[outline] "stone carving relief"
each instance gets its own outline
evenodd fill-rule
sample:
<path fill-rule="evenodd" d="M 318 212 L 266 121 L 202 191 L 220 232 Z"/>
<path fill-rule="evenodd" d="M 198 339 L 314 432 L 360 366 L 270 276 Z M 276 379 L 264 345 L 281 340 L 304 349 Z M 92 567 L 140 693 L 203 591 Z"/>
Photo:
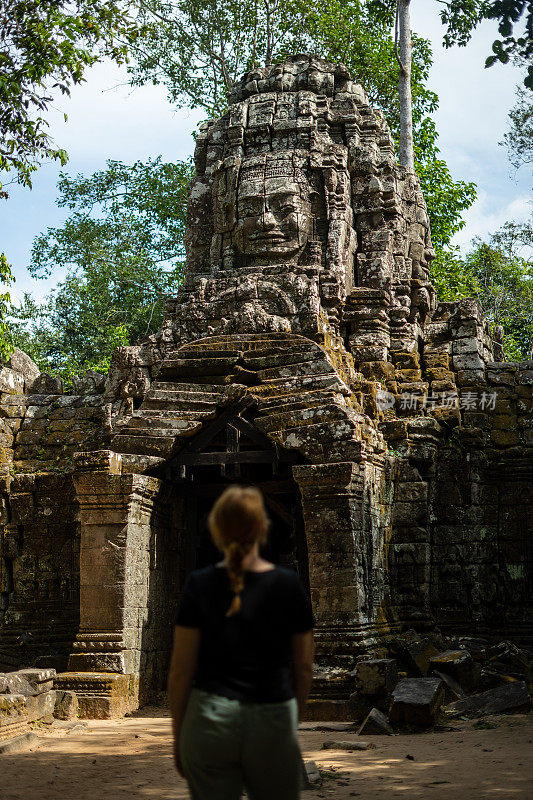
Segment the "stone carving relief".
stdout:
<path fill-rule="evenodd" d="M 237 196 L 237 219 L 234 238 L 236 249 L 245 265 L 254 266 L 297 263 L 313 230 L 313 217 L 311 205 L 311 187 L 304 173 L 291 153 L 280 153 L 247 160 L 241 170 Z"/>
<path fill-rule="evenodd" d="M 390 322 L 396 347 L 413 346 L 437 302 L 429 280 L 429 262 L 433 256 L 427 212 L 417 178 L 397 165 L 391 136 L 383 116 L 370 108 L 363 90 L 352 81 L 345 67 L 307 56 L 297 56 L 281 65 L 247 74 L 235 88 L 227 115 L 204 125 L 197 138 L 195 158 L 197 174 L 190 187 L 186 244 L 187 256 L 187 285 L 169 306 L 163 334 L 163 352 L 204 335 L 246 332 L 292 332 L 318 339 L 323 335 L 347 340 L 358 331 L 345 307 L 349 299 L 365 288 L 382 293 L 381 306 L 398 310 Z M 377 336 L 385 359 L 391 343 L 388 314 L 376 331 L 367 330 L 366 337 Z"/>

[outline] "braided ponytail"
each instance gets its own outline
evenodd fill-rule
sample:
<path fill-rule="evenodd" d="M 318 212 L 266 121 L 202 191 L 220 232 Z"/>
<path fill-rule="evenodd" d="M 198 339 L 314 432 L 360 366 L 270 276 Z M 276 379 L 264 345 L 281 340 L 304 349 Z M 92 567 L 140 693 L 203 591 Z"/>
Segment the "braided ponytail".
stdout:
<path fill-rule="evenodd" d="M 225 552 L 230 583 L 234 596 L 230 606 L 226 613 L 228 617 L 238 613 L 241 607 L 241 595 L 244 588 L 244 579 L 243 560 L 257 541 L 261 542 L 265 541 L 268 522 L 262 496 L 258 489 L 251 487 L 243 487 L 234 485 L 225 490 L 215 503 L 208 519 L 209 527 L 215 544 Z"/>
<path fill-rule="evenodd" d="M 225 616 L 232 616 L 240 610 L 241 606 L 241 594 L 244 587 L 244 572 L 242 566 L 243 559 L 247 553 L 251 549 L 251 545 L 246 546 L 236 541 L 232 541 L 227 548 L 226 554 L 228 565 L 227 567 L 232 588 L 234 595 L 232 602 Z"/>

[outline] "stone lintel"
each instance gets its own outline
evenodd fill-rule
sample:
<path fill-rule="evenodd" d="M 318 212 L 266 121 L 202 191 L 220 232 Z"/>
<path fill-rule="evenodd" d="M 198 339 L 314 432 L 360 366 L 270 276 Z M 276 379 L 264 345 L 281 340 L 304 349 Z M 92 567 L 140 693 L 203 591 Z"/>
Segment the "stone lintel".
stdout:
<path fill-rule="evenodd" d="M 306 500 L 318 495 L 322 496 L 334 494 L 339 495 L 350 494 L 360 480 L 360 467 L 358 463 L 352 461 L 309 465 L 298 465 L 293 467 L 293 475 L 300 488 L 302 495 Z"/>

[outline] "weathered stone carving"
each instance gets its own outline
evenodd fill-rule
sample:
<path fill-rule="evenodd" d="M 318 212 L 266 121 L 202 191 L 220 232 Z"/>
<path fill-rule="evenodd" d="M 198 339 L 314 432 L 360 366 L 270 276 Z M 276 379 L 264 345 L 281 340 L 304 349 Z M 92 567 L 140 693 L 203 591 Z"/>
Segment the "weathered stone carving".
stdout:
<path fill-rule="evenodd" d="M 232 201 L 236 206 L 234 236 L 235 247 L 243 266 L 254 266 L 297 263 L 312 232 L 313 218 L 311 203 L 311 190 L 309 183 L 294 154 L 290 152 L 249 158 L 240 166 L 238 191 Z M 218 211 L 219 196 L 215 194 L 215 219 Z"/>
<path fill-rule="evenodd" d="M 208 558 L 204 517 L 217 491 L 233 479 L 262 485 L 274 521 L 272 542 L 278 560 L 299 569 L 309 589 L 317 621 L 316 716 L 343 715 L 355 687 L 352 670 L 357 653 L 407 627 L 480 630 L 531 639 L 531 521 L 525 509 L 533 502 L 533 362 L 504 363 L 499 329 L 492 336 L 477 300 L 439 302 L 428 275 L 433 252 L 426 208 L 416 176 L 397 164 L 389 128 L 345 68 L 308 56 L 296 56 L 281 65 L 248 73 L 234 88 L 227 114 L 202 126 L 195 144 L 196 175 L 189 190 L 186 279 L 177 296 L 168 300 L 161 332 L 137 345 L 117 349 L 104 388 L 90 376 L 65 395 L 58 381 L 38 372 L 20 353 L 0 369 L 0 500 L 0 669 L 32 664 L 58 668 L 57 688 L 76 691 L 83 715 L 107 715 L 133 707 L 163 686 L 168 657 L 171 611 L 187 571 Z"/>

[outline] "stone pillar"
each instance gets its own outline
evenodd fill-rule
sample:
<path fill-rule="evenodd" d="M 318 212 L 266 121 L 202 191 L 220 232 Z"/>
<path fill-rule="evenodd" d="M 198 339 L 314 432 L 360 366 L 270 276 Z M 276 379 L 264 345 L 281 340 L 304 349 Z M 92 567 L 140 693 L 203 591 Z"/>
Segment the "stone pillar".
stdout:
<path fill-rule="evenodd" d="M 77 454 L 74 482 L 80 507 L 81 531 L 80 562 L 80 628 L 69 661 L 69 672 L 58 677 L 57 686 L 77 690 L 82 715 L 89 717 L 113 716 L 137 706 L 143 627 L 147 617 L 150 562 L 151 518 L 161 482 L 154 478 L 137 474 L 121 474 L 121 457 L 109 451 Z"/>
<path fill-rule="evenodd" d="M 328 464 L 297 466 L 293 467 L 294 477 L 300 488 L 308 550 L 311 598 L 316 621 L 317 662 L 324 659 L 339 666 L 350 667 L 353 660 L 355 639 L 364 604 L 364 577 L 359 536 L 363 531 L 363 464 L 349 462 Z"/>

